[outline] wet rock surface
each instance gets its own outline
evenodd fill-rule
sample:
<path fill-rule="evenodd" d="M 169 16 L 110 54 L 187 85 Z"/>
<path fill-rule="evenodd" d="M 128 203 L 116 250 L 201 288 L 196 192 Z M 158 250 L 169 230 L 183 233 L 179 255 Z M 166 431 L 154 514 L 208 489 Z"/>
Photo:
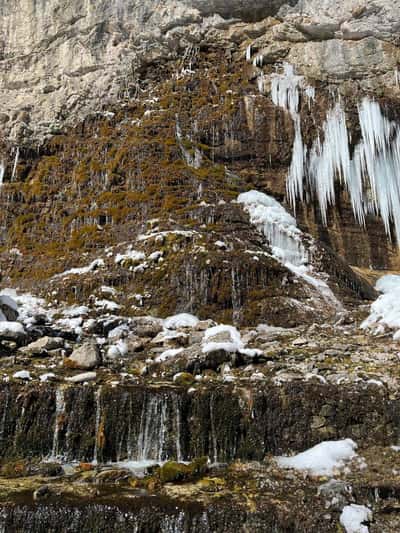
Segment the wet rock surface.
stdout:
<path fill-rule="evenodd" d="M 2 365 L 3 381 L 0 385 L 0 523 L 6 530 L 37 531 L 75 531 L 78 518 L 82 531 L 115 531 L 115 521 L 122 532 L 133 527 L 140 531 L 188 531 L 229 531 L 237 521 L 243 530 L 249 527 L 262 531 L 335 531 L 343 508 L 354 503 L 366 505 L 374 511 L 370 531 L 391 531 L 398 526 L 398 514 L 393 509 L 398 498 L 397 447 L 400 436 L 398 365 L 398 345 L 387 335 L 371 337 L 360 331 L 358 314 L 348 314 L 335 324 L 303 326 L 288 328 L 260 325 L 254 328 L 215 327 L 213 320 L 200 322 L 189 315 L 178 315 L 165 321 L 142 317 L 139 321 L 102 315 L 86 319 L 94 330 L 109 323 L 115 326 L 98 345 L 98 354 L 105 354 L 113 344 L 135 336 L 132 350 L 123 350 L 115 359 L 99 358 L 97 371 L 84 373 L 67 365 L 52 341 L 72 352 L 92 341 L 87 333 L 73 341 L 61 340 L 59 328 L 49 322 L 44 336 L 36 339 L 34 346 L 53 348 L 31 357 L 15 344 L 13 365 Z M 281 469 L 273 457 L 301 452 L 323 441 L 352 438 L 358 445 L 356 458 L 344 469 L 339 468 L 332 477 Z M 29 372 L 29 381 L 22 383 L 18 376 L 21 371 Z M 207 342 L 213 346 L 204 359 Z M 73 515 L 67 526 L 60 520 Z"/>

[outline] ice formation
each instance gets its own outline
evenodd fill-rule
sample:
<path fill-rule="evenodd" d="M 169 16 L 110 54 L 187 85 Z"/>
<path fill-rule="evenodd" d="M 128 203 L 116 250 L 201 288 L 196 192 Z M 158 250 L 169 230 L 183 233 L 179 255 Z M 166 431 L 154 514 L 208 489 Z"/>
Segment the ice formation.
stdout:
<path fill-rule="evenodd" d="M 301 122 L 299 111 L 301 96 L 303 95 L 308 99 L 309 105 L 315 98 L 315 89 L 306 84 L 303 76 L 295 75 L 293 65 L 284 63 L 282 74 L 276 73 L 271 76 L 271 95 L 273 103 L 289 112 L 294 122 L 295 136 L 291 166 L 289 170 L 288 181 L 290 188 L 288 186 L 288 192 L 292 205 L 295 205 L 295 198 L 303 199 L 303 178 L 307 155 L 307 148 L 304 144 L 302 139 Z"/>
<path fill-rule="evenodd" d="M 239 195 L 237 201 L 242 204 L 250 216 L 250 222 L 255 225 L 266 238 L 271 247 L 272 254 L 274 258 L 316 290 L 330 304 L 337 308 L 341 306 L 326 282 L 314 272 L 311 263 L 310 245 L 306 248 L 304 244 L 307 240 L 301 230 L 297 227 L 295 219 L 285 210 L 283 206 L 272 197 L 258 191 L 253 190 Z"/>
<path fill-rule="evenodd" d="M 289 112 L 293 120 L 295 133 L 292 160 L 287 178 L 287 195 L 291 204 L 294 208 L 297 200 L 304 201 L 306 188 L 314 193 L 320 207 L 322 219 L 326 225 L 328 207 L 335 204 L 335 181 L 341 182 L 348 192 L 355 218 L 359 224 L 364 225 L 366 215 L 373 214 L 382 218 L 388 237 L 392 236 L 391 227 L 398 243 L 400 243 L 400 129 L 399 125 L 385 117 L 378 102 L 365 97 L 358 106 L 358 117 L 361 133 L 361 137 L 352 154 L 350 148 L 351 141 L 343 105 L 339 99 L 328 112 L 321 133 L 308 148 L 303 142 L 299 110 L 302 97 L 307 98 L 309 107 L 315 97 L 315 90 L 305 84 L 304 78 L 295 74 L 292 66 L 285 64 L 283 74 L 274 74 L 271 78 L 271 96 L 273 103 Z M 261 77 L 258 84 L 261 92 L 264 92 L 265 79 Z"/>

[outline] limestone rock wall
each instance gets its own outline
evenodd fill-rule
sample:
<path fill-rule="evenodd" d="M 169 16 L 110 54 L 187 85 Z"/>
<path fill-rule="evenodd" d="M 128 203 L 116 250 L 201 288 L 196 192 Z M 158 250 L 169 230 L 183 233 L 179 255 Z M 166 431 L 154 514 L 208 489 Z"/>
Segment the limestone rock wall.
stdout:
<path fill-rule="evenodd" d="M 335 82 L 350 79 L 361 79 L 366 87 L 376 88 L 378 83 L 395 86 L 394 72 L 400 59 L 398 49 L 400 3 L 383 0 L 363 2 L 362 6 L 358 0 L 315 1 L 254 0 L 250 2 L 215 0 L 186 0 L 182 2 L 152 0 L 102 1 L 53 0 L 49 1 L 19 0 L 12 3 L 2 1 L 0 24 L 0 118 L 5 136 L 19 142 L 59 131 L 63 124 L 80 118 L 90 112 L 106 108 L 108 104 L 135 95 L 143 80 L 142 66 L 156 61 L 164 62 L 173 57 L 180 57 L 190 45 L 208 41 L 238 44 L 248 39 L 261 38 L 275 60 L 284 56 L 306 74 L 315 78 Z"/>

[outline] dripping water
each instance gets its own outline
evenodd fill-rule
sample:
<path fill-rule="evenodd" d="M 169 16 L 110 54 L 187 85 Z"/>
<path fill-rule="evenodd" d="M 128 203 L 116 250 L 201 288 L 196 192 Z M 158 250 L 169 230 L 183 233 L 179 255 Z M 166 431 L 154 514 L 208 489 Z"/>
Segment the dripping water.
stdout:
<path fill-rule="evenodd" d="M 102 388 L 100 385 L 96 392 L 96 403 L 95 432 L 95 436 L 94 434 L 95 439 L 93 459 L 92 464 L 97 465 L 98 464 L 99 440 L 99 433 L 101 417 L 101 392 Z"/>
<path fill-rule="evenodd" d="M 53 436 L 53 440 L 51 456 L 52 460 L 58 459 L 60 455 L 59 444 L 59 438 L 60 430 L 63 424 L 63 418 L 65 414 L 65 401 L 64 390 L 61 388 L 56 388 L 56 401 L 55 420 L 55 424 Z"/>

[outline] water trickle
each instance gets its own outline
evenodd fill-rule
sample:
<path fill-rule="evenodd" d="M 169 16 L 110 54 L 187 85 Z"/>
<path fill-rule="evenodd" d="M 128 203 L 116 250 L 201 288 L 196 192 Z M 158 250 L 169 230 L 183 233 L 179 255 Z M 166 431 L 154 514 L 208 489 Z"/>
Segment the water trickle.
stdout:
<path fill-rule="evenodd" d="M 210 434 L 211 441 L 213 462 L 216 463 L 218 462 L 218 443 L 215 423 L 214 408 L 214 394 L 212 394 L 210 400 L 210 416 L 211 436 Z"/>
<path fill-rule="evenodd" d="M 96 465 L 98 464 L 99 446 L 100 437 L 101 419 L 101 392 L 102 388 L 100 385 L 96 392 L 96 406 L 95 429 L 95 440 L 93 458 L 93 464 Z"/>
<path fill-rule="evenodd" d="M 7 387 L 5 394 L 6 398 L 5 400 L 5 404 L 3 409 L 3 413 L 0 424 L 0 444 L 2 444 L 4 437 L 6 421 L 6 419 L 8 411 L 10 399 L 10 392 L 8 388 Z"/>
<path fill-rule="evenodd" d="M 183 457 L 181 445 L 181 428 L 182 424 L 181 417 L 181 406 L 177 395 L 174 399 L 175 422 L 176 428 L 175 427 L 176 443 L 176 453 L 177 461 L 179 462 L 183 460 Z"/>
<path fill-rule="evenodd" d="M 56 389 L 56 400 L 55 421 L 55 425 L 54 429 L 52 450 L 51 455 L 51 459 L 54 460 L 60 458 L 61 455 L 59 447 L 59 438 L 60 430 L 63 425 L 63 421 L 65 414 L 65 400 L 64 391 L 61 387 Z"/>
<path fill-rule="evenodd" d="M 167 410 L 167 405 L 166 398 L 162 395 L 148 395 L 143 406 L 137 445 L 137 460 L 155 460 L 160 461 L 165 458 L 164 448 L 166 432 Z"/>

